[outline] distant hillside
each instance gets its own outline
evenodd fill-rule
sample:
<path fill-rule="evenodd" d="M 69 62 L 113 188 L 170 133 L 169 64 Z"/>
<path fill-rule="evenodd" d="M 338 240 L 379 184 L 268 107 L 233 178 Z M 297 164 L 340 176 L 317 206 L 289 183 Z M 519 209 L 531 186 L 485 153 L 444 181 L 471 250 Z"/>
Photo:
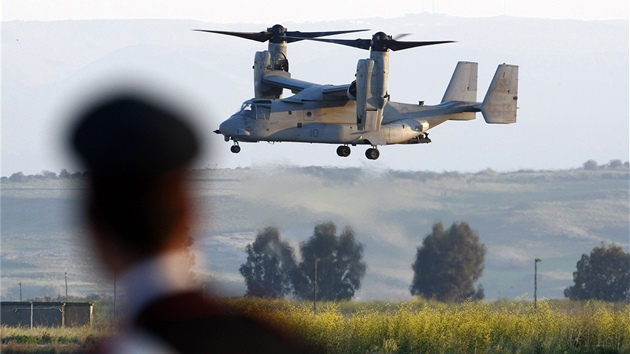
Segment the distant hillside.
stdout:
<path fill-rule="evenodd" d="M 563 289 L 572 284 L 572 273 L 580 257 L 602 242 L 618 244 L 629 250 L 629 172 L 627 164 L 557 171 L 523 171 L 504 173 L 487 170 L 476 173 L 399 171 L 364 168 L 338 168 L 273 166 L 258 168 L 196 170 L 191 181 L 198 206 L 197 220 L 198 280 L 205 282 L 210 281 L 229 294 L 243 294 L 245 288 L 237 267 L 245 260 L 244 245 L 253 241 L 256 231 L 270 225 L 279 226 L 282 236 L 297 249 L 300 242 L 310 237 L 316 223 L 333 220 L 338 227 L 353 226 L 359 242 L 364 244 L 368 271 L 358 299 L 406 299 L 410 297 L 408 289 L 412 276 L 411 265 L 417 248 L 438 219 L 447 225 L 457 221 L 466 221 L 477 231 L 488 248 L 485 271 L 482 279 L 487 299 L 512 298 L 533 293 L 533 260 L 540 257 L 538 291 L 540 297 L 561 298 Z M 17 299 L 20 280 L 25 297 L 62 294 L 66 269 L 71 293 L 112 292 L 112 285 L 99 274 L 94 260 L 80 240 L 85 231 L 80 222 L 80 193 L 84 186 L 81 178 L 64 175 L 68 178 L 28 178 L 18 181 L 2 178 L 1 191 L 2 243 L 1 260 L 2 300 Z"/>

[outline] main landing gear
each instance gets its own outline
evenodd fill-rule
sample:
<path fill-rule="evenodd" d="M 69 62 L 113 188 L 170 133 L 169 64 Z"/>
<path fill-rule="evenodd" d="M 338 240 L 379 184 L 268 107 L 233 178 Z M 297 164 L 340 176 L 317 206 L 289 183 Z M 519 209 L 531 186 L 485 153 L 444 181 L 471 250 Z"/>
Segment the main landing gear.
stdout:
<path fill-rule="evenodd" d="M 234 145 L 230 147 L 231 152 L 237 154 L 235 153 L 239 153 L 241 150 L 240 146 L 239 146 L 237 141 L 234 141 Z"/>
<path fill-rule="evenodd" d="M 337 148 L 337 155 L 341 157 L 347 157 L 350 155 L 351 151 L 350 147 L 346 145 L 342 145 Z"/>
<path fill-rule="evenodd" d="M 366 157 L 371 160 L 375 160 L 379 158 L 380 154 L 380 153 L 377 148 L 373 147 L 368 149 L 367 149 L 365 153 Z"/>
<path fill-rule="evenodd" d="M 375 160 L 379 158 L 380 154 L 380 153 L 376 147 L 377 146 L 373 146 L 372 148 L 367 149 L 365 154 L 367 158 L 371 160 Z M 343 157 L 347 157 L 349 156 L 351 152 L 351 148 L 346 145 L 342 145 L 338 147 L 336 151 L 338 156 Z"/>

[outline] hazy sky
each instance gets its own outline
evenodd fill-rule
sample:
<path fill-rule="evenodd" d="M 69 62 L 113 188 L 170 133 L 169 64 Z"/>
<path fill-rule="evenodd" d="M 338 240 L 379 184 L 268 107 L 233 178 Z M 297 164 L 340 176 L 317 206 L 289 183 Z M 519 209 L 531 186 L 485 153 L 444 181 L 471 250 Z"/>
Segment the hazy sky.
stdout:
<path fill-rule="evenodd" d="M 589 158 L 603 164 L 611 159 L 628 159 L 627 94 L 606 106 L 607 114 L 615 118 L 615 124 L 608 124 L 589 131 L 589 145 L 576 138 L 602 112 L 592 104 L 574 113 L 575 101 L 603 102 L 613 96 L 605 94 L 610 85 L 591 91 L 583 83 L 584 77 L 566 71 L 580 71 L 579 60 L 602 65 L 590 65 L 586 68 L 604 71 L 616 63 L 618 70 L 592 80 L 621 86 L 611 92 L 627 92 L 627 82 L 614 75 L 627 68 L 627 33 L 604 32 L 601 37 L 585 40 L 596 35 L 585 21 L 558 21 L 565 25 L 542 32 L 510 22 L 499 33 L 487 32 L 493 21 L 505 22 L 502 18 L 482 19 L 502 15 L 534 18 L 591 20 L 628 19 L 628 0 L 606 0 L 598 2 L 583 0 L 485 0 L 473 1 L 453 0 L 381 1 L 365 0 L 361 2 L 322 0 L 315 2 L 278 2 L 243 0 L 220 2 L 193 0 L 107 0 L 1 0 L 2 21 L 51 21 L 105 19 L 178 19 L 225 24 L 257 24 L 243 28 L 261 30 L 274 23 L 282 23 L 294 29 L 300 24 L 336 21 L 344 26 L 354 26 L 355 19 L 368 23 L 379 22 L 379 18 L 397 18 L 407 14 L 432 13 L 447 16 L 431 16 L 439 27 L 448 15 L 452 35 L 461 45 L 396 55 L 389 86 L 399 102 L 415 102 L 414 91 L 430 104 L 436 104 L 457 60 L 480 61 L 480 99 L 498 63 L 509 61 L 522 66 L 519 91 L 520 103 L 519 124 L 508 127 L 485 126 L 478 114 L 479 124 L 445 124 L 434 137 L 435 144 L 421 147 L 390 147 L 374 165 L 390 168 L 474 171 L 489 167 L 502 170 L 578 167 Z M 220 137 L 210 133 L 251 95 L 251 56 L 254 51 L 264 49 L 266 45 L 230 40 L 225 48 L 239 64 L 230 75 L 206 65 L 204 57 L 215 54 L 207 46 L 223 39 L 192 32 L 186 21 L 164 21 L 169 24 L 144 33 L 145 27 L 131 26 L 122 36 L 118 25 L 92 29 L 89 24 L 77 22 L 67 28 L 81 28 L 87 32 L 65 32 L 61 23 L 51 25 L 34 22 L 14 23 L 3 25 L 2 82 L 2 150 L 0 173 L 5 177 L 15 172 L 36 173 L 42 170 L 73 169 L 60 143 L 62 125 L 56 119 L 60 107 L 75 91 L 70 89 L 95 77 L 108 77 L 112 68 L 146 72 L 177 86 L 182 96 L 200 106 L 208 139 L 213 148 L 212 160 L 203 161 L 202 166 L 239 167 L 273 162 L 341 166 L 363 166 L 367 161 L 359 148 L 349 159 L 338 159 L 332 147 L 307 144 L 249 145 L 236 157 Z M 303 47 L 297 46 L 292 54 L 295 77 L 308 81 L 340 84 L 353 77 L 357 56 L 337 47 L 338 60 L 349 63 L 343 74 L 320 77 Z M 210 100 L 206 96 L 206 89 L 220 80 L 229 81 L 224 87 L 231 87 Z M 544 72 L 565 57 L 567 61 L 552 68 L 564 74 L 554 80 L 545 80 Z M 456 148 L 476 135 L 484 137 L 474 149 Z M 413 82 L 395 75 L 406 70 L 424 79 Z M 542 66 L 536 53 L 555 52 Z M 514 146 L 516 150 L 496 152 L 493 144 Z M 414 66 L 430 66 L 435 73 L 413 71 Z M 403 31 L 397 19 L 384 30 Z M 472 44 L 486 48 L 491 41 L 498 48 L 479 52 Z M 86 45 L 85 38 L 97 39 L 98 45 Z M 566 88 L 556 97 L 559 82 Z M 541 22 L 533 20 L 518 20 L 520 24 Z M 556 106 L 546 104 L 552 96 L 557 102 Z M 530 136 L 536 136 L 539 142 L 531 145 Z M 595 55 L 604 49 L 608 56 Z M 514 38 L 524 43 L 515 47 Z M 481 30 L 476 38 L 468 34 Z M 157 50 L 161 55 L 153 56 L 151 50 Z M 324 52 L 320 60 L 330 60 Z M 413 54 L 419 61 L 408 61 Z M 533 32 L 539 40 L 528 38 Z M 161 48 L 166 43 L 173 51 Z M 177 63 L 191 63 L 191 68 Z"/>
<path fill-rule="evenodd" d="M 4 21 L 19 20 L 65 20 L 70 19 L 145 18 L 192 19 L 210 22 L 227 23 L 243 23 L 300 22 L 377 17 L 396 17 L 411 13 L 429 12 L 446 14 L 452 16 L 467 16 L 474 17 L 506 15 L 524 17 L 567 19 L 629 19 L 629 8 L 627 0 L 493 0 L 464 1 L 460 0 L 402 0 L 378 1 L 374 0 L 352 1 L 326 0 L 303 2 L 236 0 L 219 2 L 195 0 L 176 1 L 172 0 L 54 0 L 4 0 L 2 4 L 2 17 Z M 278 5 L 273 8 L 270 4 Z"/>

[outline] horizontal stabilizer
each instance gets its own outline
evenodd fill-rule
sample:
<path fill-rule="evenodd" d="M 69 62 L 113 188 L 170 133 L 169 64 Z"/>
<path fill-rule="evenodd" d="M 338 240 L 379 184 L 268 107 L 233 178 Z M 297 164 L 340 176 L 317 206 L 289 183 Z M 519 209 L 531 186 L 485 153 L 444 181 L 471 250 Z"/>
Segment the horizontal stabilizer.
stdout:
<path fill-rule="evenodd" d="M 516 122 L 516 117 L 518 93 L 518 66 L 514 65 L 502 64 L 499 65 L 482 104 L 480 108 L 486 122 L 494 124 L 507 124 Z"/>

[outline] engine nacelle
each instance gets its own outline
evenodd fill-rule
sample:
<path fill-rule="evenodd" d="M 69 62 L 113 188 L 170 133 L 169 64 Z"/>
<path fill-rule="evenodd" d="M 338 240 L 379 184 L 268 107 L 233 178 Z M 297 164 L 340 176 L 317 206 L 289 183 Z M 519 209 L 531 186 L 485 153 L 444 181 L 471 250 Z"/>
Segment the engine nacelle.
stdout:
<path fill-rule="evenodd" d="M 377 107 L 369 103 L 373 103 L 372 87 L 373 77 L 374 61 L 369 59 L 363 59 L 358 61 L 356 75 L 356 90 L 357 110 L 357 114 L 360 115 L 360 112 L 367 110 L 374 111 Z"/>
<path fill-rule="evenodd" d="M 271 54 L 267 51 L 260 51 L 255 53 L 254 66 L 253 65 L 254 73 L 254 88 L 255 98 L 277 99 L 282 98 L 282 88 L 274 87 L 265 84 L 261 81 L 265 75 L 272 71 Z"/>
<path fill-rule="evenodd" d="M 363 59 L 358 61 L 356 75 L 356 106 L 357 124 L 359 130 L 373 130 L 371 126 L 368 122 L 374 115 L 376 108 L 368 103 L 368 101 L 372 101 L 371 96 L 372 71 L 374 67 L 374 62 L 369 59 Z"/>
<path fill-rule="evenodd" d="M 383 115 L 383 109 L 385 105 L 385 98 L 382 70 L 378 68 L 377 62 L 372 59 L 363 59 L 358 61 L 356 76 L 356 104 L 357 124 L 359 130 L 379 130 Z"/>

